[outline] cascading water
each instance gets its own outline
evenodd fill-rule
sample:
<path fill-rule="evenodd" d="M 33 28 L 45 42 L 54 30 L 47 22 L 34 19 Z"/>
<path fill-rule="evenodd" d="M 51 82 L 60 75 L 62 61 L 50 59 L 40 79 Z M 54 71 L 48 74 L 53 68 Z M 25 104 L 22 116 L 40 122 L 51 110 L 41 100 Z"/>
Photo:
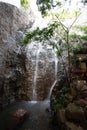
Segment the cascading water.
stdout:
<path fill-rule="evenodd" d="M 36 85 L 36 83 L 38 72 L 38 66 L 39 56 L 40 50 L 41 49 L 37 50 L 36 59 L 36 63 L 35 68 L 34 75 L 33 88 L 32 86 L 33 90 L 33 100 L 37 100 Z"/>
<path fill-rule="evenodd" d="M 29 98 L 29 99 L 33 101 L 44 100 L 46 99 L 50 89 L 51 92 L 52 90 L 52 84 L 57 78 L 58 61 L 58 60 L 53 50 L 52 51 L 52 47 L 47 45 L 43 45 L 40 43 L 33 43 L 29 44 L 26 48 L 27 54 L 27 74 L 28 74 L 27 76 L 26 91 L 25 91 Z"/>
<path fill-rule="evenodd" d="M 33 88 L 32 86 L 33 90 L 32 100 L 37 101 L 37 90 L 36 92 L 37 86 L 37 80 L 39 68 L 40 56 L 40 52 L 42 52 L 43 51 L 41 43 L 38 43 L 38 47 L 36 53 L 36 58 L 35 63 L 36 61 L 35 66 L 34 75 L 33 84 Z"/>
<path fill-rule="evenodd" d="M 51 95 L 52 91 L 55 86 L 57 82 L 57 80 L 55 80 L 51 87 L 51 88 L 48 95 L 47 100 L 50 100 Z"/>
<path fill-rule="evenodd" d="M 55 80 L 57 80 L 57 76 L 58 68 L 58 59 L 59 58 L 55 57 Z"/>
<path fill-rule="evenodd" d="M 55 74 L 55 79 L 50 89 L 49 93 L 47 97 L 47 100 L 51 100 L 50 99 L 52 92 L 52 91 L 55 86 L 57 82 L 57 78 L 58 66 L 58 59 L 55 54 L 55 72 L 54 76 Z"/>

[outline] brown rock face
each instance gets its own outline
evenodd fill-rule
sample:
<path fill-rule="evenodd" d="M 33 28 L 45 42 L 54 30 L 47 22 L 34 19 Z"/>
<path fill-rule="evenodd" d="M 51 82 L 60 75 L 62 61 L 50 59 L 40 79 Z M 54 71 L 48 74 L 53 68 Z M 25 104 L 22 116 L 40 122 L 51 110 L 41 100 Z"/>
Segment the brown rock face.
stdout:
<path fill-rule="evenodd" d="M 82 108 L 80 107 L 79 107 L 73 103 L 71 103 L 67 106 L 65 114 L 67 119 L 68 120 L 77 122 L 81 122 L 85 121 L 86 117 L 85 119 L 85 114 Z"/>
<path fill-rule="evenodd" d="M 65 108 L 63 108 L 57 111 L 56 116 L 56 117 L 58 124 L 60 130 L 86 130 L 87 129 L 86 124 L 87 121 L 85 117 L 86 117 L 84 113 L 84 112 L 83 108 L 79 107 L 78 107 L 73 103 L 69 103 L 71 104 L 68 104 L 67 108 L 63 109 Z M 85 109 L 85 114 L 86 112 L 86 107 Z"/>
<path fill-rule="evenodd" d="M 31 43 L 31 44 L 26 46 L 25 50 L 27 58 L 26 59 L 26 68 L 27 72 L 26 83 L 28 85 L 24 85 L 22 93 L 26 96 L 27 94 L 27 98 L 31 100 L 42 100 L 46 99 L 48 95 L 52 85 L 53 84 L 55 80 L 57 75 L 58 65 L 58 61 L 56 61 L 54 52 L 52 52 L 52 47 L 50 50 L 49 47 L 45 46 L 40 43 L 41 44 L 37 43 Z"/>
<path fill-rule="evenodd" d="M 83 99 L 79 99 L 75 101 L 76 104 L 83 107 L 87 105 L 87 98 Z"/>

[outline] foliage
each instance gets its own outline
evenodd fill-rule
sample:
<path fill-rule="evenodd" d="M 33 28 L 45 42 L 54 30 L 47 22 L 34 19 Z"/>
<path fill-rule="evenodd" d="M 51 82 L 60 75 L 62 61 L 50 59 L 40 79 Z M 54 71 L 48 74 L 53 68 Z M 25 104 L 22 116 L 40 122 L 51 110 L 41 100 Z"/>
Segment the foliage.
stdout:
<path fill-rule="evenodd" d="M 69 39 L 69 43 L 70 43 L 72 48 L 69 49 L 72 49 L 74 52 L 76 50 L 78 53 L 79 51 L 84 53 L 86 51 L 87 54 L 87 41 L 86 43 L 87 39 L 86 41 L 87 35 L 87 26 L 78 26 L 76 27 L 78 31 L 78 28 L 80 33 L 81 31 L 81 35 L 77 33 L 73 32 L 75 33 L 70 34 Z M 71 92 L 71 90 L 69 90 L 67 86 L 65 87 L 64 88 L 64 84 L 61 89 L 62 90 L 59 90 L 55 99 L 55 104 L 54 102 L 53 108 L 55 112 L 62 108 L 65 108 L 63 107 L 67 106 L 68 103 L 73 101 L 74 98 L 78 98 L 76 96 L 74 97 Z M 81 96 L 81 92 L 79 91 L 77 92 L 76 93 L 78 97 Z"/>
<path fill-rule="evenodd" d="M 42 16 L 46 16 L 48 12 L 48 11 L 57 6 L 60 6 L 61 5 L 61 1 L 60 3 L 59 0 L 55 2 L 55 3 L 54 5 L 54 0 L 37 0 L 37 4 L 40 11 L 42 15 Z"/>
<path fill-rule="evenodd" d="M 47 42 L 54 48 L 52 49 L 56 49 L 57 56 L 59 57 L 59 56 L 61 57 L 63 53 L 64 49 L 68 51 L 68 68 L 70 68 L 70 51 L 74 50 L 73 49 L 73 46 L 72 48 L 70 43 L 69 36 L 69 32 L 74 23 L 78 17 L 77 16 L 78 14 L 79 16 L 79 11 L 76 12 L 72 15 L 68 13 L 65 11 L 63 11 L 64 15 L 67 14 L 65 15 L 70 17 L 70 19 L 73 15 L 77 15 L 76 16 L 75 20 L 74 21 L 70 26 L 69 28 L 64 25 L 60 19 L 61 18 L 57 15 L 55 15 L 55 21 L 54 19 L 53 23 L 50 24 L 46 27 L 42 29 L 38 28 L 40 27 L 36 28 L 36 30 L 31 31 L 28 33 L 26 35 L 24 39 L 23 44 L 26 44 L 32 41 L 39 41 L 44 43 Z M 61 48 L 60 41 L 62 41 L 62 45 L 63 45 Z M 71 36 L 75 38 L 76 35 L 73 35 Z M 69 78 L 69 82 L 70 80 L 70 75 L 68 76 Z M 76 48 L 75 44 L 74 47 L 75 48 Z"/>
<path fill-rule="evenodd" d="M 75 49 L 77 49 L 78 45 L 81 41 L 81 37 L 75 33 L 71 35 L 69 34 L 70 30 L 77 19 L 80 13 L 80 10 L 77 11 L 72 14 L 65 10 L 61 11 L 62 15 L 56 14 L 53 15 L 53 19 L 51 24 L 49 23 L 50 24 L 46 27 L 42 29 L 41 30 L 38 26 L 35 30 L 31 31 L 25 35 L 24 42 L 23 40 L 23 45 L 33 41 L 39 41 L 45 43 L 47 42 L 49 44 L 54 48 L 52 49 L 56 49 L 56 51 L 58 58 L 59 56 L 61 57 L 64 51 L 64 49 L 67 50 L 68 54 L 68 68 L 70 68 L 70 52 L 74 50 Z M 63 21 L 66 17 L 71 18 L 74 16 L 74 17 L 76 16 L 75 20 L 74 20 L 70 26 L 71 27 L 67 27 L 63 24 L 62 19 Z M 40 0 L 38 4 L 45 5 L 48 5 L 45 8 L 51 9 L 50 7 L 48 8 L 48 6 L 52 6 L 53 2 L 52 0 L 45 0 L 43 1 L 43 0 L 41 2 Z M 63 46 L 60 45 L 60 41 L 62 41 L 62 44 Z M 86 39 L 87 38 L 82 36 L 82 38 Z M 71 75 L 67 76 L 70 77 L 70 76 Z M 86 28 L 85 31 L 86 33 Z M 63 17 L 60 17 L 61 16 Z M 76 40 L 78 41 L 75 41 Z"/>
<path fill-rule="evenodd" d="M 63 85 L 61 89 L 58 91 L 57 96 L 55 100 L 55 102 L 53 106 L 53 108 L 55 112 L 60 109 L 65 107 L 65 103 L 67 99 L 67 96 L 70 92 L 70 88 L 68 88 L 68 87 Z"/>
<path fill-rule="evenodd" d="M 38 0 L 37 3 L 38 6 L 43 16 L 52 17 L 52 19 L 54 19 L 51 24 L 49 22 L 48 26 L 42 29 L 41 29 L 38 27 L 34 30 L 27 33 L 25 36 L 23 43 L 24 44 L 22 45 L 27 44 L 33 41 L 39 41 L 44 43 L 47 42 L 54 48 L 52 49 L 56 49 L 57 56 L 62 60 L 63 68 L 64 66 L 64 62 L 62 56 L 62 55 L 65 49 L 66 50 L 68 51 L 68 59 L 70 63 L 70 54 L 73 50 L 77 50 L 81 49 L 82 45 L 83 42 L 87 40 L 87 26 L 81 27 L 76 27 L 76 29 L 84 33 L 81 35 L 78 34 L 78 32 L 75 32 L 71 34 L 69 33 L 71 28 L 72 28 L 79 15 L 80 11 L 80 10 L 77 11 L 71 14 L 67 11 L 66 10 L 62 10 L 61 13 L 57 13 L 55 14 L 49 13 L 47 16 L 47 12 L 58 5 L 60 8 L 61 3 L 59 2 L 55 3 L 55 6 L 53 0 Z M 60 93 L 56 99 L 56 103 L 54 104 L 54 108 L 55 110 L 60 109 L 64 107 L 64 103 L 66 98 L 65 94 L 67 89 L 67 86 L 64 91 L 64 85 L 63 88 Z M 69 18 L 76 17 L 76 19 L 71 23 L 70 27 L 66 27 L 63 23 L 63 22 L 67 17 Z M 68 78 L 67 74 L 66 75 Z M 70 67 L 69 65 L 68 67 Z M 65 68 L 64 69 L 65 71 Z"/>
<path fill-rule="evenodd" d="M 20 0 L 22 6 L 26 9 L 29 7 L 29 0 Z"/>
<path fill-rule="evenodd" d="M 63 108 L 64 107 L 64 103 L 65 99 L 63 96 L 60 96 L 56 101 L 54 105 L 54 108 L 53 108 L 55 112 L 58 110 Z"/>
<path fill-rule="evenodd" d="M 79 33 L 80 31 L 80 34 L 73 32 L 75 33 L 70 34 L 70 42 L 72 46 L 72 48 L 74 51 L 78 51 L 83 50 L 84 52 L 86 48 L 87 51 L 87 42 L 86 44 L 87 38 L 87 26 L 85 25 L 83 26 L 78 26 L 74 27 L 78 30 Z"/>
<path fill-rule="evenodd" d="M 33 40 L 42 42 L 48 40 L 53 36 L 54 30 L 58 27 L 58 23 L 56 22 L 54 23 L 49 25 L 49 26 L 42 29 L 41 30 L 38 26 L 35 30 L 29 32 L 26 34 L 24 39 L 23 44 L 27 44 L 32 41 L 33 41 Z"/>

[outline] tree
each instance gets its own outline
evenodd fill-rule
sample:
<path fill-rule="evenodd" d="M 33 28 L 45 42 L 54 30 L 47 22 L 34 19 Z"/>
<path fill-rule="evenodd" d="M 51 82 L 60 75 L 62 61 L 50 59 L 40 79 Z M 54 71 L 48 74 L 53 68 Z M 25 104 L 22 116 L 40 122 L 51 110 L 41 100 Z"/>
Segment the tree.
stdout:
<path fill-rule="evenodd" d="M 54 20 L 50 20 L 52 21 L 48 24 L 48 26 L 42 29 L 41 30 L 38 26 L 35 30 L 31 31 L 25 35 L 25 37 L 23 43 L 26 44 L 34 40 L 39 41 L 44 43 L 44 41 L 48 43 L 47 44 L 51 45 L 54 48 L 52 49 L 56 49 L 56 52 L 58 57 L 60 56 L 62 60 L 62 61 L 64 65 L 64 62 L 62 56 L 63 51 L 66 49 L 68 53 L 68 74 L 66 73 L 68 77 L 67 76 L 68 85 L 70 86 L 71 79 L 70 68 L 70 62 L 71 64 L 70 57 L 71 46 L 70 43 L 70 31 L 74 24 L 78 18 L 80 14 L 80 10 L 77 10 L 77 11 L 73 13 L 69 13 L 68 11 L 63 9 L 62 11 L 58 13 L 59 12 L 52 14 L 54 13 L 50 11 L 55 8 L 56 8 L 57 5 L 60 8 L 62 5 L 62 3 L 58 1 L 54 2 L 54 0 L 37 0 L 37 4 L 39 9 L 41 12 L 43 17 L 52 17 L 50 18 Z M 68 28 L 64 23 L 64 20 L 67 18 L 65 17 L 72 18 L 74 17 L 74 20 Z M 63 45 L 61 48 L 61 44 L 63 44 Z M 55 42 L 56 41 L 58 42 Z"/>
<path fill-rule="evenodd" d="M 69 97 L 70 95 L 71 97 L 71 94 L 73 98 L 73 94 L 74 87 L 71 86 L 71 70 L 70 72 L 71 64 L 71 53 L 74 51 L 81 50 L 81 48 L 86 47 L 84 46 L 82 47 L 82 43 L 86 43 L 87 39 L 87 23 L 86 21 L 85 26 L 74 26 L 75 24 L 76 20 L 77 20 L 81 13 L 81 10 L 74 11 L 73 13 L 68 12 L 68 10 L 64 10 L 64 8 L 62 11 L 54 13 L 50 11 L 52 10 L 50 9 L 54 9 L 57 5 L 60 9 L 62 5 L 62 3 L 54 3 L 53 0 L 37 0 L 38 7 L 41 12 L 43 17 L 51 17 L 48 26 L 41 29 L 38 26 L 35 30 L 29 31 L 31 32 L 26 33 L 24 38 L 23 45 L 30 43 L 33 41 L 39 41 L 43 43 L 43 44 L 46 43 L 50 45 L 55 49 L 59 60 L 60 60 L 60 64 L 61 66 L 59 74 L 60 76 L 62 75 L 62 71 L 64 72 L 67 80 L 66 79 L 66 83 L 64 82 L 61 87 L 61 89 L 57 91 L 56 99 L 55 100 L 55 104 L 53 104 L 53 109 L 57 110 L 63 108 L 67 100 L 71 102 L 71 98 L 70 100 Z M 73 22 L 68 26 L 66 26 L 64 22 L 67 19 L 65 18 L 70 18 L 70 19 L 74 18 Z M 67 69 L 66 66 L 67 66 L 64 60 L 65 54 L 63 53 L 67 51 L 68 53 L 68 65 Z M 81 32 L 82 34 L 83 35 L 79 35 L 78 32 Z M 73 30 L 71 34 L 71 31 L 73 28 L 74 27 L 74 32 Z M 76 33 L 75 29 L 78 30 Z M 87 48 L 87 43 L 86 45 Z M 68 71 L 67 70 L 68 67 Z M 73 100 L 74 98 L 72 99 Z"/>

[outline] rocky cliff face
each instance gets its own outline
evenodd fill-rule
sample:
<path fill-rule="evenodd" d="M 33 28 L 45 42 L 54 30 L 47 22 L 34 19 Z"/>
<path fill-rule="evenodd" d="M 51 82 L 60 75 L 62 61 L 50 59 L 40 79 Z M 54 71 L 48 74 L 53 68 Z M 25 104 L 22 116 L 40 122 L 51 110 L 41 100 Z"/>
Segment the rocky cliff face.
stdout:
<path fill-rule="evenodd" d="M 51 88 L 55 81 L 57 77 L 58 67 L 58 61 L 57 57 L 56 57 L 54 52 L 51 47 L 47 45 L 43 45 L 40 43 L 32 43 L 28 45 L 27 45 L 25 49 L 26 55 L 26 68 L 27 74 L 26 81 L 26 85 L 23 85 L 26 87 L 22 87 L 22 94 L 25 98 L 26 100 L 26 98 L 30 100 L 42 100 L 47 99 L 48 96 Z"/>
<path fill-rule="evenodd" d="M 59 61 L 55 58 L 55 54 L 52 52 L 52 48 L 36 43 L 28 45 L 25 47 L 21 47 L 21 42 L 22 44 L 24 34 L 26 33 L 28 29 L 32 27 L 34 21 L 34 17 L 33 13 L 29 10 L 29 11 L 20 10 L 14 6 L 6 3 L 0 2 L 0 51 L 0 108 L 5 106 L 13 102 L 17 99 L 24 100 L 42 100 L 46 99 L 52 85 L 54 83 L 57 76 L 58 62 Z"/>
<path fill-rule="evenodd" d="M 28 11 L 20 10 L 14 6 L 6 3 L 0 2 L 0 107 L 3 107 L 9 103 L 13 102 L 16 99 L 20 98 L 21 92 L 21 88 L 23 84 L 23 82 L 21 82 L 25 79 L 26 75 L 25 60 L 26 58 L 24 54 L 21 50 L 22 50 L 21 46 L 20 46 L 22 42 L 24 33 L 25 33 L 27 26 L 29 27 L 27 28 L 31 27 L 34 21 L 33 17 L 31 16 L 33 15 L 31 11 L 30 10 Z"/>

